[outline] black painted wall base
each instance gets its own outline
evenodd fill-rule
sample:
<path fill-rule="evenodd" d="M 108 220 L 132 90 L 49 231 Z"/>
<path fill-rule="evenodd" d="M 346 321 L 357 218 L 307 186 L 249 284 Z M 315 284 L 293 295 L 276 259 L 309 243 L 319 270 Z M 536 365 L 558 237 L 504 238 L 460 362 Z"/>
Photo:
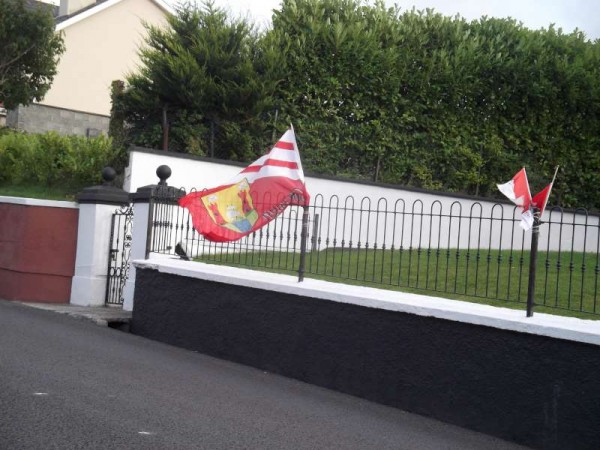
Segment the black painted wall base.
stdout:
<path fill-rule="evenodd" d="M 131 330 L 136 334 L 217 357 L 237 362 L 416 413 L 537 448 L 570 449 L 600 449 L 600 347 L 592 345 L 439 319 L 346 304 L 165 274 L 155 270 L 138 268 Z"/>

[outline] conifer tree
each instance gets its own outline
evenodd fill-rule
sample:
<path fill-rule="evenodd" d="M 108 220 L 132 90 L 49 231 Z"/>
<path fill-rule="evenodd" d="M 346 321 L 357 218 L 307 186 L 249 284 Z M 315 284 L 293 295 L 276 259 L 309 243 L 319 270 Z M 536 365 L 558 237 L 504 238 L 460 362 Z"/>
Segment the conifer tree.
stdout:
<path fill-rule="evenodd" d="M 228 159 L 248 160 L 264 149 L 268 132 L 266 119 L 272 108 L 274 83 L 269 76 L 269 67 L 275 65 L 271 53 L 257 50 L 258 35 L 245 19 L 229 19 L 226 12 L 209 1 L 199 6 L 188 4 L 179 7 L 176 14 L 168 18 L 169 29 L 149 25 L 146 45 L 141 51 L 142 66 L 140 71 L 127 77 L 127 86 L 122 98 L 126 122 L 130 125 L 129 135 L 132 142 L 160 149 L 163 135 L 162 122 L 165 115 L 169 128 L 169 149 Z"/>

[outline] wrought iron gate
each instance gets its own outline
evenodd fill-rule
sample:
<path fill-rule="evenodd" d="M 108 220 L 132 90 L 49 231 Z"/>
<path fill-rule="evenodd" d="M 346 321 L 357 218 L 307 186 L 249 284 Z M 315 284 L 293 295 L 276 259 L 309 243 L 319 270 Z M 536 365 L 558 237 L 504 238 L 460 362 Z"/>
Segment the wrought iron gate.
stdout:
<path fill-rule="evenodd" d="M 105 303 L 108 305 L 123 305 L 123 291 L 129 272 L 129 259 L 131 247 L 132 236 L 133 206 L 123 206 L 116 210 L 112 215 L 107 278 L 106 298 Z"/>

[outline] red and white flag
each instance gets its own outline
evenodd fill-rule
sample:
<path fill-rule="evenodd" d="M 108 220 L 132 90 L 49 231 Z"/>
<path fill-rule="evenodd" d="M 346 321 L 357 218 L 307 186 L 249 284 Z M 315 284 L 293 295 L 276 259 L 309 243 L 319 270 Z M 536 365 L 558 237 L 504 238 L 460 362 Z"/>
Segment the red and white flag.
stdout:
<path fill-rule="evenodd" d="M 558 165 L 555 170 L 555 173 L 552 180 L 550 184 L 549 184 L 541 191 L 534 196 L 532 200 L 532 204 L 540 210 L 540 216 L 544 211 L 546 207 L 558 170 Z"/>
<path fill-rule="evenodd" d="M 309 196 L 304 183 L 304 176 L 293 128 L 290 128 L 280 139 L 268 153 L 252 163 L 225 184 L 214 188 L 189 194 L 179 200 L 179 204 L 190 211 L 194 228 L 208 240 L 218 242 L 235 241 L 263 227 L 285 210 L 288 205 L 309 205 Z"/>
<path fill-rule="evenodd" d="M 509 182 L 497 185 L 499 190 L 514 203 L 522 208 L 521 220 L 520 225 L 526 232 L 534 226 L 534 215 L 531 206 L 536 207 L 539 211 L 539 218 L 544 211 L 558 170 L 557 165 L 554 176 L 550 184 L 532 198 L 530 191 L 525 168 L 521 169 Z"/>
<path fill-rule="evenodd" d="M 522 168 L 509 182 L 497 185 L 498 189 L 510 200 L 522 209 L 520 226 L 527 232 L 533 225 L 533 216 L 529 210 L 532 200 L 525 168 Z"/>
<path fill-rule="evenodd" d="M 552 187 L 552 183 L 550 183 L 541 191 L 534 196 L 532 200 L 532 204 L 540 210 L 540 215 L 543 213 L 547 204 L 548 200 Z"/>
<path fill-rule="evenodd" d="M 525 211 L 528 210 L 532 200 L 525 168 L 522 168 L 509 182 L 497 185 L 498 189 L 510 200 Z"/>

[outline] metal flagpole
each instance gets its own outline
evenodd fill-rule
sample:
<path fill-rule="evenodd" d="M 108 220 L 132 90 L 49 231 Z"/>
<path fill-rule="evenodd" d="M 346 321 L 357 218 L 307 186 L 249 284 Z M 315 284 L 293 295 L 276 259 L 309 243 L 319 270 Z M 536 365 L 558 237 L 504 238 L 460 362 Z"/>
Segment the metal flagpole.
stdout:
<path fill-rule="evenodd" d="M 304 279 L 305 266 L 306 252 L 308 233 L 308 224 L 309 214 L 308 205 L 304 205 L 303 208 L 302 224 L 301 239 L 300 260 L 298 272 L 298 282 L 302 282 Z"/>
<path fill-rule="evenodd" d="M 533 317 L 533 308 L 535 305 L 534 301 L 535 291 L 535 284 L 539 234 L 539 227 L 541 223 L 541 215 L 545 209 L 546 203 L 538 208 L 533 205 L 532 209 L 534 220 L 532 230 L 531 248 L 530 255 L 529 276 L 527 302 L 527 310 L 526 317 Z M 559 166 L 556 166 L 554 175 L 550 185 L 552 187 L 558 172 Z M 548 193 L 544 202 L 547 202 L 550 193 Z"/>
<path fill-rule="evenodd" d="M 533 313 L 535 289 L 535 282 L 537 261 L 540 215 L 540 211 L 537 207 L 532 207 L 534 220 L 532 231 L 531 246 L 530 256 L 529 275 L 527 302 L 527 310 L 526 317 L 532 317 Z"/>

